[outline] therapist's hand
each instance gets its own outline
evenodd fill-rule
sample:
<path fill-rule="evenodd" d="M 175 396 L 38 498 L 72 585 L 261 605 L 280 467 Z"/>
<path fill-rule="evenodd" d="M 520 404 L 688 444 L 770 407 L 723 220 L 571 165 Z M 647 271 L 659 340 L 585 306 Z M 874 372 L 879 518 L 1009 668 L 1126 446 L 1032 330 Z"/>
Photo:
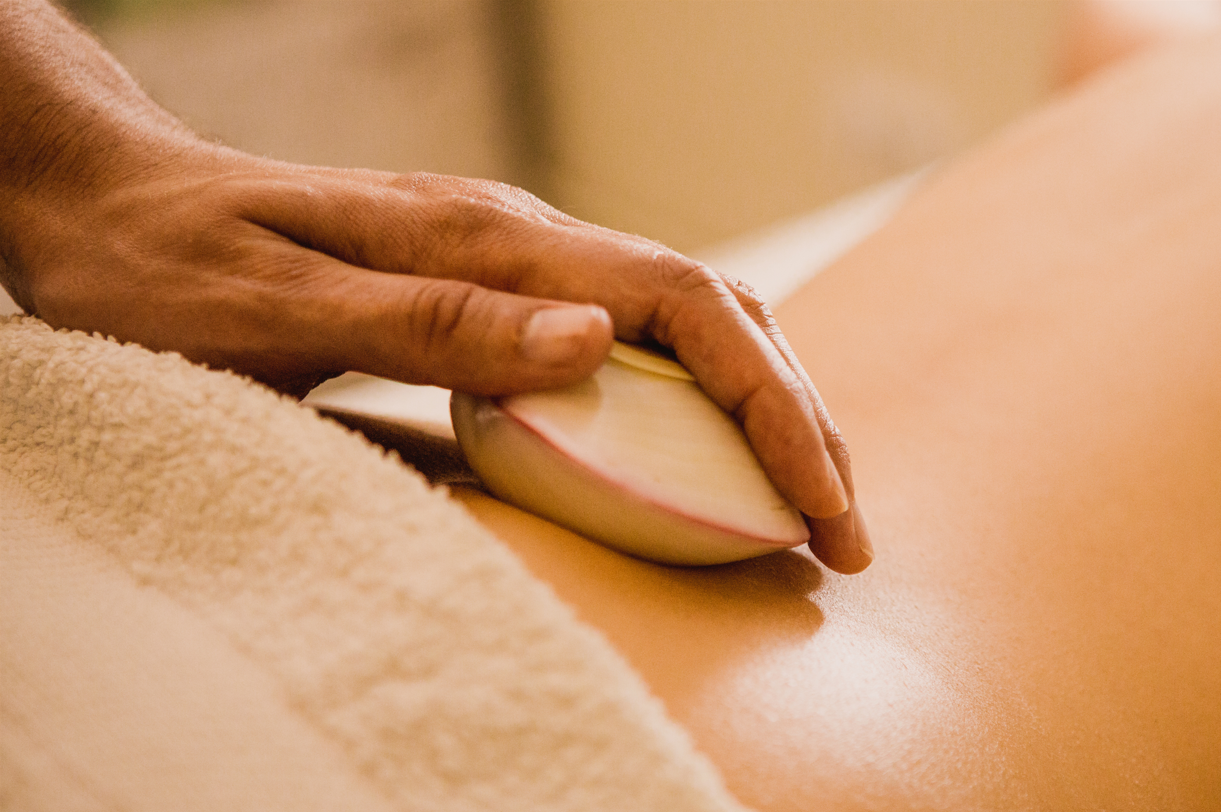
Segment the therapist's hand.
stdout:
<path fill-rule="evenodd" d="M 588 377 L 605 359 L 614 335 L 628 341 L 654 340 L 673 349 L 709 395 L 739 421 L 771 480 L 810 520 L 814 553 L 835 570 L 857 572 L 872 560 L 863 526 L 849 504 L 851 481 L 846 452 L 822 404 L 761 303 L 745 288 L 655 243 L 573 220 L 520 190 L 492 182 L 418 174 L 407 175 L 304 167 L 258 158 L 201 140 L 144 95 L 108 54 L 42 0 L 10 0 L 0 7 L 0 280 L 23 308 L 55 326 L 94 331 L 249 375 L 284 391 L 301 395 L 320 379 L 348 369 L 490 396 L 558 386 Z"/>
<path fill-rule="evenodd" d="M 240 372 L 299 396 L 322 377 L 349 370 L 491 396 L 558 386 L 584 379 L 604 361 L 614 336 L 633 343 L 651 339 L 672 348 L 710 396 L 738 420 L 777 488 L 812 519 L 814 552 L 834 569 L 855 572 L 870 562 L 858 539 L 864 527 L 850 511 L 844 484 L 851 482 L 845 450 L 820 400 L 760 301 L 745 287 L 655 243 L 576 221 L 517 188 L 491 182 L 430 175 L 323 169 L 279 163 L 220 149 L 201 149 L 199 156 L 183 153 L 152 171 L 48 208 L 19 242 L 27 306 L 52 325 L 94 331 Z"/>

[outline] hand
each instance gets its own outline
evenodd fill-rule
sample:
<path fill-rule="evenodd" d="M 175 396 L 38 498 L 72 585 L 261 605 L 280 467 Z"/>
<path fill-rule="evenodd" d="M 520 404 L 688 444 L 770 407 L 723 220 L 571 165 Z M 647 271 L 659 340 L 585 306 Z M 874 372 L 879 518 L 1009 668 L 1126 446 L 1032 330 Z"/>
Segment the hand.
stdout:
<path fill-rule="evenodd" d="M 749 289 L 655 243 L 575 221 L 518 189 L 486 181 L 305 167 L 260 159 L 202 141 L 145 96 L 110 56 L 43 0 L 16 0 L 0 6 L 0 280 L 21 306 L 55 326 L 95 331 L 250 375 L 284 391 L 302 394 L 321 379 L 348 369 L 491 396 L 563 385 L 585 378 L 607 357 L 613 334 L 630 342 L 651 339 L 672 348 L 708 394 L 739 421 L 773 484 L 810 519 L 813 552 L 835 570 L 855 573 L 873 559 L 862 520 L 850 503 L 852 484 L 846 451 L 820 400 L 762 303 Z"/>
<path fill-rule="evenodd" d="M 738 420 L 776 487 L 811 519 L 813 551 L 832 568 L 846 572 L 861 570 L 871 558 L 860 514 L 848 510 L 852 479 L 845 448 L 818 396 L 762 302 L 746 286 L 647 240 L 575 221 L 519 189 L 491 182 L 421 174 L 406 175 L 303 167 L 203 147 L 132 183 L 125 183 L 48 218 L 23 241 L 22 263 L 33 310 L 52 325 L 95 331 L 247 374 L 282 390 L 301 395 L 320 379 L 347 370 L 489 395 L 560 386 L 589 376 L 606 359 L 613 335 L 627 341 L 654 340 L 673 349 L 711 397 Z"/>

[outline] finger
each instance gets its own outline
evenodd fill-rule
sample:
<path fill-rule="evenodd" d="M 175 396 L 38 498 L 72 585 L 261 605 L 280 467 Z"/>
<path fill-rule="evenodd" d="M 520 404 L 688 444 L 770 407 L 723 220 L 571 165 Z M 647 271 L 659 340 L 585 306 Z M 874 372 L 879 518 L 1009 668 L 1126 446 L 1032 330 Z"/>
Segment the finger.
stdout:
<path fill-rule="evenodd" d="M 695 266 L 676 288 L 666 292 L 651 329 L 657 338 L 671 345 L 708 394 L 738 420 L 776 486 L 805 514 L 823 519 L 836 516 L 848 509 L 847 493 L 827 449 L 817 407 L 803 383 L 766 334 L 738 304 L 735 296 L 723 280 L 702 266 Z"/>
<path fill-rule="evenodd" d="M 829 456 L 818 414 L 820 405 L 766 334 L 742 308 L 725 282 L 705 267 L 649 241 L 583 224 L 564 224 L 542 218 L 519 221 L 508 239 L 502 234 L 496 248 L 483 244 L 469 262 L 500 253 L 501 265 L 480 278 L 486 282 L 536 296 L 601 303 L 613 316 L 617 335 L 627 341 L 656 340 L 673 349 L 710 397 L 738 420 L 766 472 L 783 495 L 808 516 L 825 519 L 842 515 L 850 505 L 834 461 Z"/>
<path fill-rule="evenodd" d="M 829 455 L 818 416 L 818 403 L 767 335 L 742 308 L 724 280 L 701 265 L 651 242 L 590 227 L 569 230 L 566 240 L 548 235 L 556 226 L 535 228 L 533 273 L 515 283 L 522 292 L 597 301 L 613 315 L 618 337 L 630 341 L 655 340 L 674 349 L 681 362 L 691 371 L 707 394 L 738 420 L 773 484 L 803 513 L 822 519 L 841 515 L 850 506 L 837 469 Z M 564 274 L 564 269 L 581 269 L 581 273 Z"/>
<path fill-rule="evenodd" d="M 329 339 L 345 368 L 414 383 L 433 385 L 488 396 L 559 387 L 589 377 L 609 355 L 614 331 L 609 315 L 599 306 L 551 301 L 490 290 L 471 283 L 374 273 L 357 269 L 343 285 L 329 288 L 328 296 L 342 296 L 332 304 L 346 311 L 344 317 L 327 320 L 328 330 L 339 328 Z"/>
<path fill-rule="evenodd" d="M 826 519 L 806 518 L 811 531 L 810 547 L 816 556 L 831 568 L 841 573 L 852 574 L 864 569 L 874 560 L 874 552 L 867 528 L 856 501 L 849 454 L 846 443 L 831 418 L 817 390 L 792 350 L 766 304 L 750 286 L 733 277 L 722 275 L 741 307 L 771 341 L 803 386 L 808 396 L 812 400 L 827 450 L 838 472 L 851 506 L 845 513 Z"/>
<path fill-rule="evenodd" d="M 558 212 L 525 191 L 500 183 L 422 173 L 402 175 L 364 170 L 340 170 L 284 165 L 276 177 L 246 177 L 234 183 L 244 204 L 238 216 L 303 245 L 360 267 L 404 274 L 469 281 L 512 292 L 516 280 L 533 270 L 525 247 L 540 237 L 539 225 L 563 232 L 580 223 Z"/>
<path fill-rule="evenodd" d="M 279 388 L 317 370 L 354 370 L 410 383 L 435 385 L 488 396 L 563 386 L 589 377 L 607 357 L 614 337 L 610 316 L 599 306 L 547 300 L 495 291 L 471 283 L 388 274 L 357 268 L 270 234 L 259 248 L 252 252 L 242 279 L 242 289 L 225 298 L 223 315 L 208 313 L 205 319 L 226 323 L 230 345 L 208 351 L 220 358 L 202 358 L 252 375 Z"/>
<path fill-rule="evenodd" d="M 432 176 L 391 177 L 375 173 L 326 173 L 309 177 L 326 195 L 296 189 L 280 190 L 257 209 L 269 227 L 360 265 L 442 279 L 462 279 L 490 287 L 545 299 L 598 303 L 613 316 L 617 336 L 629 341 L 650 338 L 672 347 L 711 398 L 737 418 L 764 468 L 780 492 L 808 517 L 845 523 L 850 502 L 819 422 L 820 402 L 759 325 L 747 314 L 725 282 L 706 268 L 653 242 L 567 219 L 527 194 L 501 185 Z M 840 544 L 818 550 L 838 567 L 853 569 Z M 818 537 L 842 538 L 845 534 L 829 524 Z"/>

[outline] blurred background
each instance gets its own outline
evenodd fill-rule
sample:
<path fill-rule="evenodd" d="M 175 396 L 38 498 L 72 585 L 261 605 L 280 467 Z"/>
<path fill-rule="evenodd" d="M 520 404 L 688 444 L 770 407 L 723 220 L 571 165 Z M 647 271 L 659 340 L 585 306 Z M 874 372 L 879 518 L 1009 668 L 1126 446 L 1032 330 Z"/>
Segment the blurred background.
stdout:
<path fill-rule="evenodd" d="M 1097 6 L 1126 6 L 1148 16 L 1206 18 L 1216 4 L 1179 0 L 1069 2 L 1062 0 L 310 0 L 78 0 L 68 3 L 157 100 L 199 130 L 248 151 L 292 161 L 490 177 L 524 186 L 574 216 L 654 238 L 683 251 L 694 251 L 815 207 L 967 147 L 1046 99 L 1135 35 L 1121 31 L 1099 38 Z"/>

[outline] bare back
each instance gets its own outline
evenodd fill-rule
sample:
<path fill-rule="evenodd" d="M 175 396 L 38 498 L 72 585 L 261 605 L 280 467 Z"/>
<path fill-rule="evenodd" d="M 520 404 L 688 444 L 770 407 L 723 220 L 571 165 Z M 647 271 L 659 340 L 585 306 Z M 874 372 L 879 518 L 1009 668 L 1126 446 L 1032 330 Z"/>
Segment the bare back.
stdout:
<path fill-rule="evenodd" d="M 708 571 L 663 568 L 619 556 L 470 491 L 462 499 L 631 660 L 746 803 L 765 809 L 1048 808 L 1216 809 L 1221 802 L 1221 384 L 1221 44 L 1214 42 L 1151 55 L 1098 80 L 934 178 L 887 228 L 789 300 L 776 315 L 850 442 L 858 492 L 879 558 L 864 574 L 846 578 L 821 570 L 807 554 L 787 553 Z"/>

